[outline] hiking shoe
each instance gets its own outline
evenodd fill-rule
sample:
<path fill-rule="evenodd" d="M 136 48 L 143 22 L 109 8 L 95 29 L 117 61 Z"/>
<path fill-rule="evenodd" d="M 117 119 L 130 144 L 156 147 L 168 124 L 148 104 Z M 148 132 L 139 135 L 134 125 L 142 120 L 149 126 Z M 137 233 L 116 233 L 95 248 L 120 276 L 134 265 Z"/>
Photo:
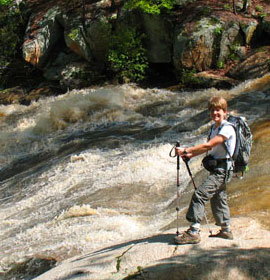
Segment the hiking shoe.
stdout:
<path fill-rule="evenodd" d="M 188 244 L 196 244 L 200 242 L 201 240 L 200 235 L 199 233 L 195 233 L 190 229 L 188 229 L 188 230 L 184 232 L 180 235 L 175 237 L 174 240 L 175 243 L 179 245 Z"/>
<path fill-rule="evenodd" d="M 226 239 L 233 240 L 233 236 L 232 231 L 229 231 L 221 230 L 216 234 L 212 234 L 208 237 L 214 237 Z"/>

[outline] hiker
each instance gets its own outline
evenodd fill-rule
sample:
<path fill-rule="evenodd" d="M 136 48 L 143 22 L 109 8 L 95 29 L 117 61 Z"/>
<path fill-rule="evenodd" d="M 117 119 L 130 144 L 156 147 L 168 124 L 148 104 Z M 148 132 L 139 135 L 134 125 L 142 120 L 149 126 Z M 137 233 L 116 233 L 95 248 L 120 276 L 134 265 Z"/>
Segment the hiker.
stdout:
<path fill-rule="evenodd" d="M 204 163 L 205 167 L 211 170 L 208 176 L 201 185 L 196 188 L 193 195 L 185 218 L 191 223 L 189 229 L 174 238 L 176 244 L 195 244 L 200 242 L 200 224 L 204 216 L 205 207 L 205 203 L 210 200 L 212 212 L 217 226 L 221 227 L 220 231 L 216 234 L 211 234 L 210 237 L 218 237 L 228 239 L 233 239 L 233 235 L 230 226 L 230 210 L 227 202 L 226 185 L 232 178 L 233 168 L 232 156 L 236 145 L 236 134 L 234 128 L 226 121 L 227 111 L 227 101 L 221 97 L 213 97 L 209 99 L 208 108 L 211 118 L 214 122 L 208 141 L 204 144 L 200 144 L 195 146 L 186 148 L 178 147 L 175 148 L 176 155 L 181 156 L 185 161 L 193 157 L 207 152 L 209 161 Z M 212 168 L 206 165 L 211 165 L 214 159 L 215 166 Z M 227 150 L 224 144 L 226 140 Z"/>

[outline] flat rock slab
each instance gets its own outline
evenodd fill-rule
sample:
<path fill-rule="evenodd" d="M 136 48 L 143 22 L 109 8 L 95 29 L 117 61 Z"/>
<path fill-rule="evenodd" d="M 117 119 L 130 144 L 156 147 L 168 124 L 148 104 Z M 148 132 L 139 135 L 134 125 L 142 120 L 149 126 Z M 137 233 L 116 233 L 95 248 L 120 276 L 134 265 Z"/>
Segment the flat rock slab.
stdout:
<path fill-rule="evenodd" d="M 163 280 L 200 279 L 204 280 L 215 279 L 270 279 L 270 232 L 261 228 L 257 222 L 249 218 L 234 218 L 232 221 L 232 227 L 234 235 L 234 240 L 226 240 L 219 238 L 209 238 L 209 234 L 208 227 L 203 226 L 201 233 L 202 242 L 195 245 L 175 245 L 172 240 L 176 233 L 172 230 L 146 238 L 127 242 L 69 259 L 64 261 L 54 268 L 34 279 L 42 280 L 95 279 L 103 280 L 126 279 L 148 279 Z M 214 224 L 209 226 L 214 229 Z"/>

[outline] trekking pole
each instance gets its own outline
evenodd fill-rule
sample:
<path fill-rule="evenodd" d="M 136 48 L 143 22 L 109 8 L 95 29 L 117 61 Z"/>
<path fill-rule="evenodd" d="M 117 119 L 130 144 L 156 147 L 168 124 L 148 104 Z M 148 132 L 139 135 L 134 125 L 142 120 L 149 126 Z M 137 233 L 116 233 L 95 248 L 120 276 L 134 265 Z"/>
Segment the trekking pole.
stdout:
<path fill-rule="evenodd" d="M 176 186 L 177 190 L 177 199 L 176 204 L 177 204 L 176 208 L 177 216 L 177 229 L 176 234 L 178 237 L 179 233 L 179 219 L 180 203 L 180 196 L 179 192 L 180 184 L 179 180 L 180 164 L 180 157 L 181 156 L 177 155 L 177 188 Z M 180 143 L 178 141 L 176 144 L 176 147 L 180 147 Z"/>
<path fill-rule="evenodd" d="M 191 171 L 188 163 L 189 159 L 190 158 L 184 157 L 183 160 L 185 163 L 190 177 L 193 184 L 195 190 L 197 188 L 195 184 L 195 182 Z M 207 217 L 205 211 L 204 213 L 204 217 L 208 227 L 210 235 L 212 235 L 212 230 L 210 228 Z"/>
<path fill-rule="evenodd" d="M 177 220 L 177 229 L 176 233 L 178 237 L 179 234 L 179 220 L 180 202 L 180 195 L 179 191 L 180 185 L 179 177 L 180 169 L 180 157 L 181 156 L 177 155 L 177 174 L 176 183 L 177 181 L 176 188 L 176 202 Z M 176 152 L 173 156 L 172 153 L 173 149 L 176 147 L 180 147 L 180 143 L 178 142 L 176 142 L 176 144 L 171 150 L 169 155 L 171 156 L 169 157 L 176 157 Z"/>

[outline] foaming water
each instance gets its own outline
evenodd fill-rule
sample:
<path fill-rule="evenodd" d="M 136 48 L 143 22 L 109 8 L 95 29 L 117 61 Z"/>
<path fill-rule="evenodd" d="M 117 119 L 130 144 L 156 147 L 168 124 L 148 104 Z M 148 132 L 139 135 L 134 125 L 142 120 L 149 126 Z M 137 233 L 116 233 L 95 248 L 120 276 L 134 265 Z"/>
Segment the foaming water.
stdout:
<path fill-rule="evenodd" d="M 52 97 L 32 103 L 30 106 L 12 105 L 0 107 L 0 174 L 1 178 L 0 189 L 0 240 L 1 244 L 0 261 L 0 272 L 7 270 L 17 263 L 36 257 L 60 260 L 88 251 L 159 232 L 175 219 L 175 210 L 176 184 L 176 158 L 169 158 L 169 153 L 177 139 L 183 146 L 194 145 L 205 140 L 210 123 L 206 109 L 209 96 L 220 95 L 227 97 L 232 111 L 246 116 L 250 124 L 269 112 L 269 75 L 262 78 L 246 82 L 231 90 L 208 89 L 203 91 L 187 92 L 176 92 L 158 89 L 142 89 L 133 85 L 115 86 L 72 91 L 62 96 Z M 181 160 L 180 175 L 181 191 L 184 191 L 189 179 L 186 169 Z M 190 161 L 191 169 L 194 175 L 201 169 L 200 158 Z"/>

